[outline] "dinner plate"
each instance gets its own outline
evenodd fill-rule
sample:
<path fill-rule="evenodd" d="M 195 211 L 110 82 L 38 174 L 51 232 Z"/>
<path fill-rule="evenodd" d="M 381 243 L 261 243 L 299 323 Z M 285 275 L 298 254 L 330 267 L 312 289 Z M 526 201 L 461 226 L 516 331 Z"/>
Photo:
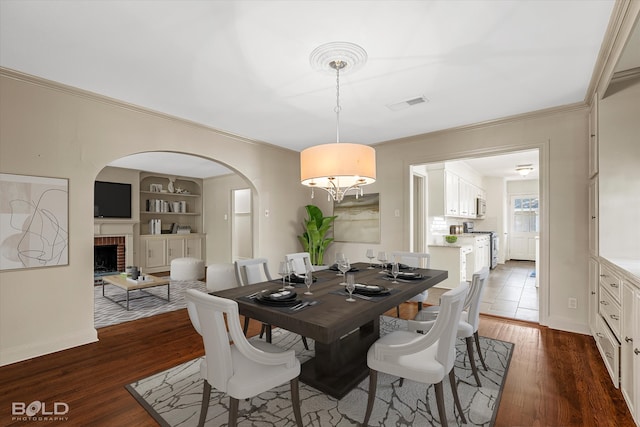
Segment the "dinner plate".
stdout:
<path fill-rule="evenodd" d="M 292 290 L 284 289 L 286 290 L 274 290 L 266 291 L 262 292 L 257 295 L 257 299 L 260 299 L 272 301 L 284 301 L 295 300 L 297 296 L 296 292 Z"/>
<path fill-rule="evenodd" d="M 285 278 L 286 281 L 293 283 L 304 284 L 305 282 L 305 277 L 306 276 L 302 275 L 293 274 Z M 313 282 L 317 282 L 317 277 L 313 277 Z"/>
<path fill-rule="evenodd" d="M 390 291 L 389 289 L 383 286 L 378 285 L 374 285 L 356 284 L 355 290 L 353 292 L 358 294 L 375 296 L 376 295 L 384 295 L 389 293 Z"/>
<path fill-rule="evenodd" d="M 418 273 L 408 272 L 399 272 L 397 276 L 397 278 L 408 280 L 419 280 L 423 278 L 422 274 Z M 392 274 L 388 273 L 387 276 L 391 278 L 393 278 Z"/>
<path fill-rule="evenodd" d="M 287 300 L 275 300 L 265 299 L 258 297 L 254 300 L 260 304 L 276 307 L 290 307 L 299 304 L 303 300 L 295 298 Z"/>

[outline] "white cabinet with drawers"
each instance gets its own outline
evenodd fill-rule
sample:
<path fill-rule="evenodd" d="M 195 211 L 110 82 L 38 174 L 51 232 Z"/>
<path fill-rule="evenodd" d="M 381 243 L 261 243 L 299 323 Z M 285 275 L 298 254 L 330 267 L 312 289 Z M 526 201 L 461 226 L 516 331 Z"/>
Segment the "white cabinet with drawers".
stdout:
<path fill-rule="evenodd" d="M 608 371 L 615 386 L 619 386 L 636 424 L 640 426 L 640 262 L 635 260 L 610 260 L 603 258 L 599 258 L 600 273 L 598 279 L 598 286 L 596 295 L 598 303 L 594 334 L 595 341 Z"/>

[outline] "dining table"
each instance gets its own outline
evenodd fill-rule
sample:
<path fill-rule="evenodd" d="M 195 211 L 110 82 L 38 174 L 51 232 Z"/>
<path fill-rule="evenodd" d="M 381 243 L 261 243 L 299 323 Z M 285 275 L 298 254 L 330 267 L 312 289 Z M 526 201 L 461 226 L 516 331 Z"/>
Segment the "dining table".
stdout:
<path fill-rule="evenodd" d="M 295 283 L 290 292 L 295 293 L 295 305 L 267 305 L 261 297 L 283 288 L 283 279 L 274 280 L 213 292 L 217 296 L 235 300 L 238 304 L 240 314 L 266 324 L 293 332 L 315 341 L 315 355 L 301 365 L 300 380 L 309 385 L 339 400 L 368 376 L 367 351 L 380 335 L 380 315 L 448 278 L 448 272 L 444 270 L 428 269 L 408 269 L 401 270 L 395 284 L 391 273 L 381 267 L 370 269 L 369 263 L 355 263 L 348 274 L 354 274 L 358 290 L 353 294 L 355 302 L 346 301 L 348 294 L 345 288 L 345 278 L 332 269 L 313 272 L 314 281 L 310 288 L 312 295 L 305 295 L 306 287 L 303 283 Z"/>

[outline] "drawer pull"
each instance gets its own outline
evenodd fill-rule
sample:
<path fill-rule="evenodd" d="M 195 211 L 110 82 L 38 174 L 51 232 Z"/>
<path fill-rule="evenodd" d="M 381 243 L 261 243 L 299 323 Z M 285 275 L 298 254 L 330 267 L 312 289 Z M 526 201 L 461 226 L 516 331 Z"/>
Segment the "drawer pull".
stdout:
<path fill-rule="evenodd" d="M 595 334 L 600 338 L 605 338 L 605 337 L 602 333 L 598 332 Z"/>
<path fill-rule="evenodd" d="M 597 293 L 595 291 L 591 291 L 591 295 L 595 295 Z"/>
<path fill-rule="evenodd" d="M 617 283 L 610 283 L 610 286 L 616 288 L 620 287 L 619 286 Z"/>
<path fill-rule="evenodd" d="M 633 339 L 630 337 L 626 337 L 625 335 L 625 341 L 628 342 L 633 342 Z"/>
<path fill-rule="evenodd" d="M 601 303 L 600 304 L 604 305 L 608 305 L 608 302 L 603 300 L 599 302 Z"/>
<path fill-rule="evenodd" d="M 614 314 L 610 315 L 611 318 L 615 320 L 619 320 L 619 316 L 617 315 L 612 315 Z"/>
<path fill-rule="evenodd" d="M 607 352 L 605 352 L 606 357 L 610 359 L 613 359 L 613 357 L 611 353 Z"/>
<path fill-rule="evenodd" d="M 635 354 L 638 355 L 640 354 L 640 350 L 637 348 L 635 348 L 634 351 Z"/>

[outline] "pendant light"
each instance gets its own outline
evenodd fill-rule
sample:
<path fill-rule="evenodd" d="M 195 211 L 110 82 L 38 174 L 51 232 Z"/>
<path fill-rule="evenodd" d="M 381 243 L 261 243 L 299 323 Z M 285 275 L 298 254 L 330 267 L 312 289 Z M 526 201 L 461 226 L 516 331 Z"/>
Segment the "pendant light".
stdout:
<path fill-rule="evenodd" d="M 361 144 L 340 142 L 339 121 L 341 108 L 340 103 L 340 73 L 350 69 L 352 70 L 362 65 L 366 60 L 366 52 L 359 46 L 351 43 L 341 42 L 334 42 L 320 46 L 312 52 L 310 60 L 312 65 L 321 70 L 335 70 L 336 78 L 336 142 L 313 146 L 302 151 L 300 155 L 301 175 L 301 184 L 312 188 L 312 198 L 316 187 L 327 191 L 329 200 L 333 199 L 340 204 L 346 193 L 352 190 L 356 192 L 356 198 L 363 193 L 362 186 L 376 182 L 376 167 L 375 150 L 371 147 Z"/>

